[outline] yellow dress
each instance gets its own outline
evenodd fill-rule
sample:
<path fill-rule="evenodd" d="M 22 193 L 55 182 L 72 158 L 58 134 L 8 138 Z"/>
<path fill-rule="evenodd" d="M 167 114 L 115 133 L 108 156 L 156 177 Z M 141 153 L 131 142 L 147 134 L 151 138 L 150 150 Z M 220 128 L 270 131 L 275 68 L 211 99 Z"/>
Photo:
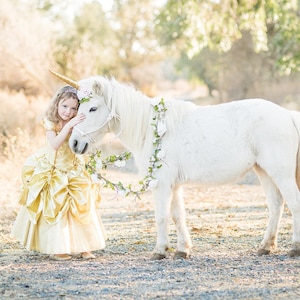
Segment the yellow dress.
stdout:
<path fill-rule="evenodd" d="M 23 183 L 19 199 L 19 203 L 22 205 L 12 229 L 12 235 L 16 237 L 28 250 L 33 250 L 47 254 L 78 253 L 102 249 L 105 247 L 105 235 L 99 211 L 100 197 L 99 184 L 93 183 L 88 172 L 85 169 L 85 163 L 83 158 L 72 153 L 66 140 L 63 145 L 57 150 L 53 149 L 49 143 L 43 148 L 28 158 L 25 163 L 22 170 L 22 177 Z M 55 124 L 45 118 L 44 125 L 46 130 L 55 130 Z"/>

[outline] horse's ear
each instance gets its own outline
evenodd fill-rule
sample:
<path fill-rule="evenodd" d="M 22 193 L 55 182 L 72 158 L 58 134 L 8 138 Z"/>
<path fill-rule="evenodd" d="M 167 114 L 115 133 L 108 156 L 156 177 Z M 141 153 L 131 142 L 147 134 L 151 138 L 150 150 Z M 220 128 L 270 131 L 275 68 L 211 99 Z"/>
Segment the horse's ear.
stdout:
<path fill-rule="evenodd" d="M 92 88 L 94 93 L 97 95 L 102 96 L 103 96 L 104 92 L 104 88 L 103 84 L 102 86 L 100 82 L 96 81 L 95 81 Z"/>

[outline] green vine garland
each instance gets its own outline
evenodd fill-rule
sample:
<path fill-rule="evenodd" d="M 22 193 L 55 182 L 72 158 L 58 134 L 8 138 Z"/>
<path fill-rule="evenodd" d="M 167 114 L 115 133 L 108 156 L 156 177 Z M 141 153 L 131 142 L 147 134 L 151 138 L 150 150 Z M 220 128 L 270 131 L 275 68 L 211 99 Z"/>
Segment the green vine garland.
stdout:
<path fill-rule="evenodd" d="M 153 144 L 155 148 L 153 155 L 149 159 L 149 163 L 147 175 L 143 179 L 139 181 L 140 188 L 137 190 L 133 190 L 131 185 L 126 186 L 121 182 L 114 183 L 102 175 L 99 170 L 105 170 L 108 166 L 113 165 L 119 167 L 125 166 L 127 160 L 129 160 L 132 156 L 130 152 L 125 152 L 119 155 L 112 155 L 101 161 L 101 151 L 97 151 L 89 156 L 89 160 L 86 165 L 86 169 L 91 175 L 94 181 L 99 181 L 104 183 L 104 187 L 110 188 L 116 191 L 118 195 L 124 196 L 133 195 L 140 199 L 140 197 L 143 193 L 157 185 L 157 181 L 154 175 L 156 170 L 162 167 L 162 162 L 165 156 L 165 152 L 161 147 L 162 138 L 166 132 L 165 117 L 165 113 L 167 109 L 163 98 L 159 99 L 155 98 L 150 101 L 156 113 L 156 115 L 152 118 L 153 122 L 151 125 L 153 126 L 154 136 Z M 87 102 L 86 97 L 83 100 Z"/>

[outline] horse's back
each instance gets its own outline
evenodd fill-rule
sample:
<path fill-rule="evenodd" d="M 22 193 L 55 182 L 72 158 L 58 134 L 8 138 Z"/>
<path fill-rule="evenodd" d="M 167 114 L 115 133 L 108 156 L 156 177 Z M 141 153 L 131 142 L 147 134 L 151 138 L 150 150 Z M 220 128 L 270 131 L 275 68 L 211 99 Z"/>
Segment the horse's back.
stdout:
<path fill-rule="evenodd" d="M 194 134 L 194 129 L 197 129 L 201 133 L 205 133 L 212 137 L 222 140 L 222 136 L 226 139 L 229 137 L 225 134 L 229 134 L 233 139 L 242 137 L 245 138 L 256 138 L 267 133 L 273 136 L 278 136 L 278 134 L 282 133 L 286 134 L 290 129 L 294 130 L 295 128 L 291 111 L 281 107 L 278 105 L 269 101 L 261 99 L 250 99 L 246 100 L 240 100 L 222 104 L 209 106 L 198 106 L 193 111 L 189 111 L 178 125 L 176 130 L 181 128 L 185 130 L 189 127 Z"/>

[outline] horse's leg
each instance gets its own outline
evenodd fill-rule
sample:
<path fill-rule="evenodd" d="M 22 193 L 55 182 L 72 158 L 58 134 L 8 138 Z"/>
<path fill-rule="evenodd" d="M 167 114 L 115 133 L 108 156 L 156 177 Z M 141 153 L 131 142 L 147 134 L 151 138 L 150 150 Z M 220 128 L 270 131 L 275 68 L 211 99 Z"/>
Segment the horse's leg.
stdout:
<path fill-rule="evenodd" d="M 164 188 L 156 188 L 153 192 L 155 204 L 155 216 L 157 232 L 157 240 L 154 252 L 151 258 L 153 260 L 158 260 L 166 258 L 168 247 L 169 249 L 168 228 L 169 216 L 170 212 L 170 208 L 172 196 L 172 192 L 171 188 L 162 187 Z"/>
<path fill-rule="evenodd" d="M 300 256 L 300 193 L 296 181 L 296 163 L 293 163 L 289 158 L 295 156 L 288 152 L 291 147 L 285 149 L 285 152 L 279 154 L 282 156 L 276 155 L 275 146 L 272 153 L 273 155 L 273 159 L 269 161 L 265 159 L 264 163 L 265 167 L 261 166 L 263 168 L 267 171 L 272 180 L 277 187 L 281 194 L 283 198 L 286 202 L 290 211 L 291 211 L 293 220 L 293 227 L 292 248 L 288 255 L 293 256 Z M 275 161 L 281 161 L 279 168 Z M 286 161 L 282 160 L 286 157 Z"/>
<path fill-rule="evenodd" d="M 189 232 L 186 223 L 186 213 L 184 205 L 184 201 L 182 192 L 183 192 L 182 188 L 183 187 L 179 186 L 174 188 L 173 197 L 171 204 L 171 215 L 176 227 L 177 233 L 177 250 L 175 254 L 174 258 L 185 258 L 189 257 L 192 245 Z"/>
<path fill-rule="evenodd" d="M 281 182 L 277 182 L 277 185 L 286 202 L 289 209 L 291 211 L 293 223 L 292 248 L 288 255 L 292 257 L 296 256 L 300 256 L 300 195 L 297 184 L 296 185 L 295 179 L 290 179 L 292 180 L 284 180 Z M 273 180 L 276 182 L 277 178 Z"/>
<path fill-rule="evenodd" d="M 292 180 L 284 182 L 283 183 L 283 184 L 278 183 L 277 186 L 278 186 L 281 193 L 286 201 L 288 207 L 292 214 L 293 225 L 292 248 L 290 252 L 289 251 L 289 256 L 300 256 L 300 194 L 296 182 L 292 182 Z"/>
<path fill-rule="evenodd" d="M 280 221 L 283 213 L 284 203 L 281 194 L 273 182 L 271 178 L 267 175 L 265 171 L 256 165 L 255 170 L 259 178 L 266 195 L 268 210 L 269 208 L 269 218 L 268 223 L 260 249 L 258 251 L 258 255 L 264 255 L 269 254 L 271 249 L 276 249 L 277 245 L 277 241 L 279 226 Z"/>

